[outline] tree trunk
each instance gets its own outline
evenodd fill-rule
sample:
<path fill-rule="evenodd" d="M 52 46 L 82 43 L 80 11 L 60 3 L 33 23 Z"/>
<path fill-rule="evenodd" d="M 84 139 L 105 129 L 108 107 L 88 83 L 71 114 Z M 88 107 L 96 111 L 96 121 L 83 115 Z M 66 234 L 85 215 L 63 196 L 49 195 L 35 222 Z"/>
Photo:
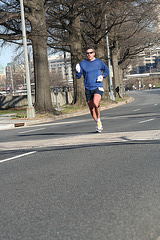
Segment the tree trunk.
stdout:
<path fill-rule="evenodd" d="M 120 94 L 121 98 L 123 98 L 125 94 L 123 80 L 123 72 L 121 68 L 120 67 L 119 65 L 119 72 L 120 86 Z"/>
<path fill-rule="evenodd" d="M 103 38 L 101 41 L 101 42 L 96 45 L 96 58 L 100 59 L 105 62 L 105 58 L 106 60 L 105 55 L 104 40 Z"/>
<path fill-rule="evenodd" d="M 34 63 L 35 63 L 34 67 L 35 73 L 35 77 L 36 93 L 35 91 L 36 97 L 36 101 L 35 106 L 37 111 L 38 110 L 40 112 L 52 112 L 53 110 L 53 108 L 51 100 L 50 83 L 48 65 L 47 53 L 47 49 L 45 46 L 45 39 L 41 40 L 39 44 L 38 39 L 34 39 L 32 42 L 33 50 Z"/>
<path fill-rule="evenodd" d="M 116 53 L 115 51 L 112 55 L 113 67 L 115 82 L 115 87 L 119 86 L 120 85 L 119 74 L 119 73 L 118 58 L 116 57 L 118 57 Z"/>
<path fill-rule="evenodd" d="M 44 1 L 45 0 L 42 0 L 38 2 L 38 7 L 32 9 L 32 17 L 30 21 L 31 23 L 31 30 L 33 53 L 34 62 L 35 78 L 36 93 L 35 100 L 36 98 L 35 106 L 36 110 L 40 112 L 55 112 L 54 108 L 53 108 L 51 100 L 50 83 L 48 64 L 47 47 L 47 35 L 45 18 Z"/>
<path fill-rule="evenodd" d="M 81 30 L 80 21 L 80 17 L 78 16 L 72 21 L 71 25 L 72 33 L 71 31 L 70 36 L 71 46 L 70 44 L 71 50 L 71 55 L 73 78 L 74 94 L 74 98 L 73 103 L 79 105 L 85 105 L 86 103 L 85 94 L 85 90 L 83 80 L 83 78 L 79 79 L 76 78 L 76 72 L 75 70 L 76 64 L 81 62 L 82 60 L 82 43 Z"/>
<path fill-rule="evenodd" d="M 118 87 L 120 88 L 120 84 L 119 71 L 119 64 L 118 66 L 119 54 L 118 44 L 116 41 L 115 46 L 111 51 L 112 53 L 111 52 L 112 57 L 113 73 L 113 77 L 114 81 L 113 84 L 115 94 L 116 96 L 115 88 Z"/>
<path fill-rule="evenodd" d="M 96 56 L 97 58 L 102 60 L 103 61 L 107 64 L 105 58 L 106 60 L 105 53 L 105 49 L 104 44 L 105 46 L 105 41 L 103 38 L 100 43 L 97 44 L 96 49 Z M 107 78 L 103 80 L 104 93 L 102 97 L 102 101 L 103 99 L 104 101 L 109 99 L 109 85 L 108 76 Z"/>

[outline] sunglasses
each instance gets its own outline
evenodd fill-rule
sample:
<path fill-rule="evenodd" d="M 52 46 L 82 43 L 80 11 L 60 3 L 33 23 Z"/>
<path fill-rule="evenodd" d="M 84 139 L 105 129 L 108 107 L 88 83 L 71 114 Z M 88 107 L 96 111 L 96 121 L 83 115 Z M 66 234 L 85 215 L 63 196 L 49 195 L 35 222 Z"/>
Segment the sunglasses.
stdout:
<path fill-rule="evenodd" d="M 87 55 L 95 53 L 93 52 L 86 52 Z"/>

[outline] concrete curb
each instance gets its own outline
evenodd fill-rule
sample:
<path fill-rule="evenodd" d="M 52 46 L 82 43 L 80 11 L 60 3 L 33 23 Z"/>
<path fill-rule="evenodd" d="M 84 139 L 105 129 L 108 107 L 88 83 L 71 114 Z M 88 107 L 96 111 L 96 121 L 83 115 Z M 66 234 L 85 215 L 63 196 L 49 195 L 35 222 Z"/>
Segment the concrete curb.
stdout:
<path fill-rule="evenodd" d="M 50 117 L 52 118 L 36 119 L 9 119 L 5 117 L 5 120 L 1 123 L 0 121 L 0 130 L 6 130 L 12 128 L 19 127 L 23 127 L 32 125 L 42 123 L 54 121 L 64 119 L 70 118 L 71 117 L 84 115 L 89 114 L 89 110 L 85 110 L 81 111 L 67 114 L 63 114 L 56 116 Z M 115 103 L 112 103 L 106 106 L 101 106 L 101 111 L 113 108 L 118 107 L 125 104 L 129 103 L 135 100 L 134 98 L 130 97 L 127 100 Z"/>
<path fill-rule="evenodd" d="M 0 122 L 0 130 L 5 130 L 9 129 L 14 128 L 14 124 L 7 124 L 9 123 L 3 124 L 5 123 L 1 124 Z"/>

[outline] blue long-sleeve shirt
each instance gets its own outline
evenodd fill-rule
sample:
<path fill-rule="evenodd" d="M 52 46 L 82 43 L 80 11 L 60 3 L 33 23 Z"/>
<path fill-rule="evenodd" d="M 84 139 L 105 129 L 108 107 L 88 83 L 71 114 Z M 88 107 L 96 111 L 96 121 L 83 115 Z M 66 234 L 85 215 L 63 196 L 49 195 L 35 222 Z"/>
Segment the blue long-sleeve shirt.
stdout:
<path fill-rule="evenodd" d="M 106 78 L 109 74 L 109 70 L 107 66 L 102 60 L 95 58 L 95 60 L 91 61 L 86 60 L 88 59 L 83 60 L 80 64 L 80 72 L 77 72 L 76 70 L 76 76 L 78 79 L 81 78 L 82 74 L 84 77 L 84 82 L 85 88 L 89 90 L 93 90 L 99 87 L 103 87 L 103 82 L 97 82 L 98 75 L 99 76 L 103 74 L 104 78 Z"/>

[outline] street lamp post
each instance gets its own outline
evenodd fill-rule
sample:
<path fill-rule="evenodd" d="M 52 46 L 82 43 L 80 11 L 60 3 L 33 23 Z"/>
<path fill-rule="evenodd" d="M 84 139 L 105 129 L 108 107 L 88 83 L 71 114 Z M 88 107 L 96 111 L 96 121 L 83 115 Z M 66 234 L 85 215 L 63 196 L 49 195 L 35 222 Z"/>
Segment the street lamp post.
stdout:
<path fill-rule="evenodd" d="M 110 54 L 109 43 L 108 34 L 107 32 L 106 37 L 107 48 L 108 60 L 109 75 L 110 89 L 110 96 L 111 100 L 115 101 L 113 100 L 115 100 L 113 89 L 112 77 L 113 73 L 112 67 L 111 65 Z M 107 22 L 106 13 L 105 15 L 105 25 L 107 31 Z"/>
<path fill-rule="evenodd" d="M 24 11 L 23 0 L 20 0 L 21 14 L 22 27 L 23 39 L 24 52 L 25 64 L 26 76 L 27 92 L 27 100 L 28 104 L 27 109 L 27 118 L 34 118 L 35 116 L 35 110 L 32 104 L 31 88 L 30 81 L 29 65 L 28 60 L 27 43 L 26 37 L 25 20 L 24 15 Z"/>

